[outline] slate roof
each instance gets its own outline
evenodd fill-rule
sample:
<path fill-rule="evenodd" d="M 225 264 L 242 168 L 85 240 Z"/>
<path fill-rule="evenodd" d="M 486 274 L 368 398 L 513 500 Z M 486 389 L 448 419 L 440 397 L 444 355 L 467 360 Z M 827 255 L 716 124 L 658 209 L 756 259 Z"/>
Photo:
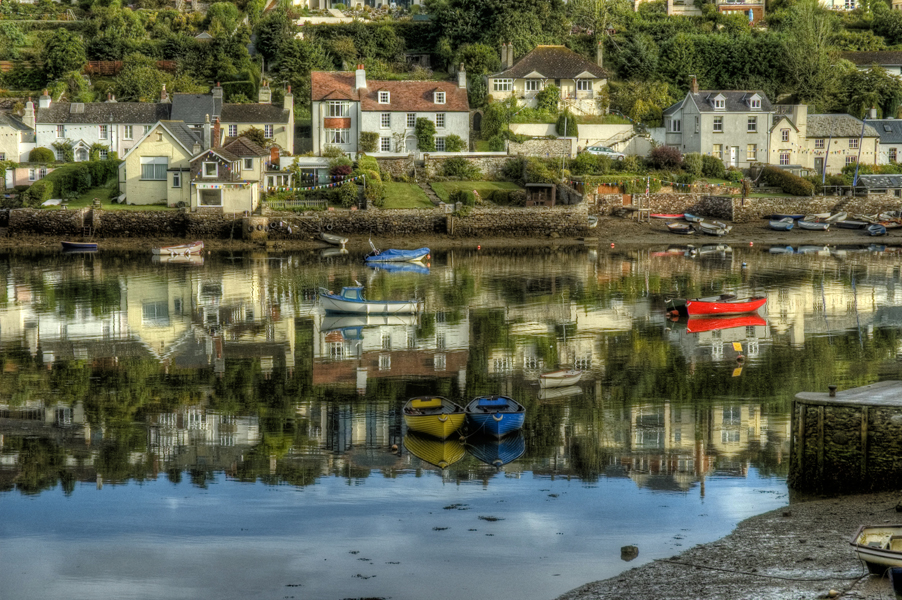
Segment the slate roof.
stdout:
<path fill-rule="evenodd" d="M 601 67 L 577 53 L 561 45 L 539 45 L 517 61 L 511 68 L 491 76 L 496 77 L 517 79 L 526 77 L 535 72 L 548 79 L 573 79 L 586 72 L 592 74 L 595 78 L 604 79 L 608 77 L 607 72 Z"/>
<path fill-rule="evenodd" d="M 207 115 L 209 115 L 211 121 L 221 114 L 222 106 L 222 102 L 220 98 L 215 98 L 209 94 L 173 94 L 171 98 L 171 113 L 169 118 L 173 120 L 177 120 L 192 124 L 203 124 Z"/>
<path fill-rule="evenodd" d="M 902 65 L 902 51 L 849 51 L 840 53 L 840 57 L 851 62 L 857 66 L 869 67 L 875 64 L 883 66 L 898 66 Z"/>
<path fill-rule="evenodd" d="M 188 154 L 193 153 L 193 147 L 195 143 L 203 143 L 202 132 L 198 132 L 194 130 L 182 121 L 161 121 L 160 124 L 187 149 Z"/>
<path fill-rule="evenodd" d="M 856 138 L 862 135 L 862 121 L 847 114 L 816 114 L 807 116 L 807 127 L 806 138 L 819 138 L 840 137 Z M 864 137 L 879 137 L 878 132 L 870 125 L 866 125 L 864 129 Z"/>
<path fill-rule="evenodd" d="M 211 153 L 215 154 L 229 162 L 235 162 L 239 160 L 239 156 L 237 156 L 231 152 L 220 147 L 221 148 L 211 148 L 202 151 L 188 161 L 193 162 L 199 159 L 207 156 Z"/>
<path fill-rule="evenodd" d="M 884 188 L 895 189 L 902 188 L 902 175 L 881 175 L 870 174 L 866 175 L 859 175 L 859 180 L 866 188 L 879 189 Z"/>
<path fill-rule="evenodd" d="M 265 124 L 276 123 L 288 123 L 290 119 L 290 110 L 284 109 L 282 106 L 273 104 L 222 104 L 220 117 L 221 123 L 261 123 Z"/>
<path fill-rule="evenodd" d="M 20 120 L 9 113 L 0 111 L 0 127 L 10 127 L 18 131 L 32 131 L 32 129 L 26 125 Z"/>
<path fill-rule="evenodd" d="M 697 93 L 690 93 L 686 95 L 693 100 L 700 112 L 723 113 L 739 112 L 746 113 L 752 111 L 765 113 L 774 111 L 772 104 L 763 91 L 759 90 L 701 90 Z M 747 101 L 756 94 L 761 98 L 761 109 L 751 109 Z M 714 109 L 714 98 L 721 94 L 725 100 L 725 109 Z"/>
<path fill-rule="evenodd" d="M 311 72 L 311 101 L 336 100 L 360 101 L 363 111 L 384 112 L 469 112 L 469 107 L 466 89 L 460 88 L 456 83 L 447 81 L 399 81 L 367 80 L 367 88 L 360 90 L 354 89 L 356 83 L 355 72 Z M 390 91 L 390 103 L 384 105 L 378 102 L 378 91 Z M 433 95 L 436 91 L 446 92 L 445 104 L 435 104 Z"/>
<path fill-rule="evenodd" d="M 223 150 L 229 152 L 238 157 L 252 157 L 269 156 L 269 152 L 254 142 L 244 137 L 239 137 L 223 145 Z"/>
<path fill-rule="evenodd" d="M 47 108 L 36 108 L 36 124 L 91 124 L 96 125 L 112 123 L 125 123 L 150 124 L 170 118 L 169 104 L 130 102 L 95 102 L 93 103 L 53 103 Z"/>
<path fill-rule="evenodd" d="M 893 144 L 902 143 L 902 120 L 898 119 L 882 119 L 880 120 L 868 120 L 867 123 L 875 129 L 880 137 L 879 143 L 884 144 Z"/>

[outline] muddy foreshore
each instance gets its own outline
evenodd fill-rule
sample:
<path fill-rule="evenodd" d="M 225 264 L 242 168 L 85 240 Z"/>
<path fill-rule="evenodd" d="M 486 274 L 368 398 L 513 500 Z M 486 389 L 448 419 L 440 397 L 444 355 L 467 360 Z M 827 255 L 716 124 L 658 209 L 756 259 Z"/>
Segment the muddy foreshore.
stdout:
<path fill-rule="evenodd" d="M 669 232 L 661 220 L 643 223 L 616 217 L 600 217 L 598 227 L 587 231 L 583 237 L 562 238 L 542 237 L 458 237 L 441 234 L 411 237 L 373 237 L 372 241 L 380 248 L 392 247 L 409 249 L 426 246 L 438 250 L 459 248 L 528 247 L 543 247 L 581 244 L 607 246 L 611 244 L 632 246 L 649 244 L 698 245 L 719 243 L 733 245 L 865 245 L 875 243 L 890 245 L 902 245 L 902 229 L 890 231 L 889 236 L 871 237 L 863 230 L 838 229 L 824 232 L 803 230 L 780 232 L 769 229 L 766 221 L 736 224 L 728 235 L 717 237 L 700 234 L 690 235 L 679 235 Z M 254 241 L 239 239 L 204 239 L 206 251 L 246 251 L 267 249 L 290 250 L 311 250 L 328 246 L 310 234 L 303 234 L 295 238 Z M 101 250 L 138 251 L 158 246 L 185 243 L 185 238 L 162 238 L 153 236 L 115 237 L 105 238 L 99 235 L 91 240 L 98 242 Z M 0 249 L 58 249 L 61 238 L 46 236 L 15 235 L 0 239 Z M 353 252 L 369 251 L 369 234 L 351 234 L 347 248 Z"/>

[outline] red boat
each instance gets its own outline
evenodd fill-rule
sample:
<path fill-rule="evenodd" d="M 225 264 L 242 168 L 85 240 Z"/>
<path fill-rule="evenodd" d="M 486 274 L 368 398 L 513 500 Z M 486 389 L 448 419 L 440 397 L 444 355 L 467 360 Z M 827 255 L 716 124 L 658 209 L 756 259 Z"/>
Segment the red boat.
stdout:
<path fill-rule="evenodd" d="M 650 214 L 649 216 L 653 218 L 668 219 L 680 219 L 684 218 L 684 213 L 676 214 L 663 214 L 659 213 L 657 214 Z"/>
<path fill-rule="evenodd" d="M 666 302 L 667 309 L 670 314 L 683 317 L 699 316 L 736 315 L 755 312 L 766 303 L 766 297 L 754 297 L 738 299 L 733 294 L 725 294 L 714 297 L 691 299 L 673 299 Z"/>
<path fill-rule="evenodd" d="M 696 317 L 685 319 L 680 319 L 674 318 L 673 320 L 685 324 L 685 329 L 686 333 L 699 333 L 732 328 L 754 326 L 766 326 L 768 321 L 756 314 L 749 315 L 702 317 Z"/>

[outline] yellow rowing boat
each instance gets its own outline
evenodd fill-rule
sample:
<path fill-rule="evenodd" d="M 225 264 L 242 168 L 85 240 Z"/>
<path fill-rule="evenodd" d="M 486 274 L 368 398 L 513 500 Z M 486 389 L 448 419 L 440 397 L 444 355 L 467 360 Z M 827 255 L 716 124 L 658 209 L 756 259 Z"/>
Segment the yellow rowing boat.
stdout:
<path fill-rule="evenodd" d="M 404 419 L 408 429 L 419 433 L 423 433 L 443 440 L 454 433 L 463 425 L 465 418 L 464 409 L 446 398 L 437 396 L 413 397 L 405 405 L 403 411 Z"/>
<path fill-rule="evenodd" d="M 423 461 L 444 470 L 462 459 L 466 453 L 465 448 L 457 437 L 441 440 L 434 437 L 413 432 L 408 432 L 404 439 L 404 446 L 411 454 Z"/>

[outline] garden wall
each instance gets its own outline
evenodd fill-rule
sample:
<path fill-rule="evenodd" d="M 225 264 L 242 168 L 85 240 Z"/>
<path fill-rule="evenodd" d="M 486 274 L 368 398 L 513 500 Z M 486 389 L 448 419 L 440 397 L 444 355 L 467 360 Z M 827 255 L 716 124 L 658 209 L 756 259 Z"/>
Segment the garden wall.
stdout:
<path fill-rule="evenodd" d="M 429 178 L 443 175 L 443 162 L 453 158 L 464 158 L 472 165 L 479 168 L 485 178 L 491 180 L 504 179 L 502 172 L 506 164 L 515 158 L 504 154 L 494 153 L 472 153 L 468 154 L 458 153 L 424 154 L 425 176 Z"/>
<path fill-rule="evenodd" d="M 576 155 L 576 138 L 568 138 L 546 139 L 542 138 L 526 140 L 523 143 L 509 142 L 508 151 L 510 155 L 517 155 L 534 156 L 544 158 L 560 158 L 564 156 L 571 158 Z"/>

